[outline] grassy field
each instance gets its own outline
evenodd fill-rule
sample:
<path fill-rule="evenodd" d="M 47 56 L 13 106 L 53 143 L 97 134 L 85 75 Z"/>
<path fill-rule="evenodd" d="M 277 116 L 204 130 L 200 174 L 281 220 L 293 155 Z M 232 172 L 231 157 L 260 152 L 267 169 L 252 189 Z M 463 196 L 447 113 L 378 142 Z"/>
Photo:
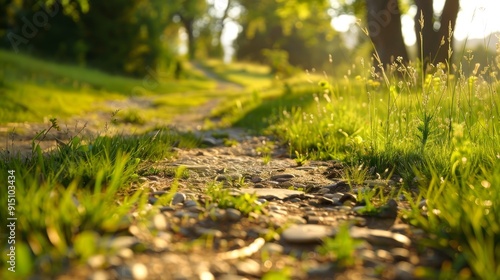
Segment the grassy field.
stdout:
<path fill-rule="evenodd" d="M 495 279 L 500 273 L 500 192 L 500 108 L 499 84 L 494 64 L 484 67 L 467 76 L 459 71 L 450 74 L 444 65 L 437 65 L 430 74 L 423 75 L 421 70 L 412 66 L 394 65 L 391 71 L 373 72 L 368 65 L 360 65 L 341 80 L 325 79 L 312 88 L 283 87 L 281 95 L 270 98 L 240 100 L 237 106 L 225 110 L 238 117 L 231 119 L 233 124 L 247 126 L 251 124 L 259 131 L 277 136 L 289 149 L 289 153 L 299 163 L 312 159 L 340 159 L 350 166 L 345 171 L 347 178 L 362 182 L 366 178 L 396 178 L 404 187 L 403 191 L 411 205 L 411 210 L 405 212 L 404 217 L 412 224 L 422 228 L 433 236 L 427 245 L 442 249 L 455 261 L 440 272 L 443 279 L 474 277 L 480 279 Z M 426 211 L 422 211 L 418 205 L 422 199 L 426 199 Z"/>
<path fill-rule="evenodd" d="M 359 65 L 342 79 L 306 74 L 298 78 L 278 81 L 270 79 L 264 68 L 243 65 L 225 66 L 209 61 L 207 65 L 224 78 L 247 86 L 260 85 L 249 89 L 249 94 L 234 93 L 234 97 L 220 105 L 212 114 L 223 119 L 222 124 L 241 126 L 272 135 L 289 148 L 289 153 L 299 164 L 312 159 L 340 159 L 348 165 L 345 172 L 350 179 L 361 181 L 366 178 L 397 178 L 403 187 L 399 193 L 405 195 L 410 208 L 402 214 L 404 219 L 430 233 L 433 238 L 426 243 L 445 252 L 455 261 L 442 268 L 440 278 L 445 279 L 461 278 L 494 279 L 500 274 L 500 157 L 500 109 L 499 84 L 493 72 L 495 65 L 466 76 L 459 72 L 450 73 L 441 65 L 425 76 L 419 68 L 396 65 L 394 71 L 374 73 L 369 65 Z M 147 196 L 142 190 L 127 198 L 127 190 L 147 168 L 148 164 L 158 159 L 172 156 L 171 146 L 192 147 L 198 144 L 197 139 L 190 135 L 162 131 L 154 135 L 146 134 L 128 138 L 117 136 L 81 140 L 77 135 L 51 155 L 44 156 L 34 140 L 32 157 L 25 159 L 5 154 L 0 162 L 0 180 L 16 186 L 19 242 L 17 246 L 20 276 L 33 273 L 33 262 L 45 272 L 56 272 L 69 259 L 82 261 L 102 249 L 94 246 L 95 237 L 92 229 L 103 235 L 119 230 L 128 223 L 119 218 L 135 207 L 145 207 Z M 42 115 L 66 116 L 90 110 L 94 101 L 130 96 L 133 88 L 141 85 L 142 81 L 109 75 L 75 67 L 53 64 L 0 52 L 0 61 L 9 67 L 2 70 L 0 89 L 8 102 L 1 109 L 0 121 L 38 120 Z M 157 90 L 143 92 L 145 96 L 154 94 L 159 108 L 182 106 L 186 108 L 201 103 L 182 100 L 176 92 L 212 89 L 215 84 L 200 77 L 178 83 L 166 80 Z M 197 101 L 218 97 L 217 93 L 198 93 Z M 49 99 L 53 107 L 44 107 L 41 102 Z M 49 66 L 39 72 L 36 62 Z M 426 199 L 425 209 L 418 208 L 421 199 Z M 1 217 L 5 222 L 9 214 L 2 210 Z M 6 192 L 1 192 L 0 200 L 7 201 Z M 69 247 L 75 248 L 71 257 L 66 254 Z M 40 136 L 57 126 L 54 122 Z M 254 80 L 244 78 L 249 72 Z M 54 102 L 54 92 L 61 96 Z M 79 107 L 67 109 L 74 102 Z M 77 198 L 79 205 L 74 203 L 73 197 Z"/>
<path fill-rule="evenodd" d="M 176 80 L 159 70 L 151 69 L 150 74 L 140 79 L 110 75 L 103 72 L 71 65 L 65 65 L 46 61 L 23 55 L 0 50 L 0 91 L 3 101 L 0 110 L 0 123 L 29 121 L 38 122 L 55 117 L 61 119 L 76 115 L 80 115 L 98 109 L 105 110 L 106 106 L 101 103 L 107 100 L 122 100 L 132 96 L 144 96 L 171 95 L 193 91 L 211 90 L 215 87 L 215 83 L 205 78 L 197 71 L 186 65 L 186 75 L 189 79 Z M 180 103 L 170 102 L 169 107 L 179 107 L 184 108 L 191 105 L 198 105 L 207 99 L 193 98 L 188 104 L 178 95 L 170 98 L 172 101 L 176 100 Z"/>

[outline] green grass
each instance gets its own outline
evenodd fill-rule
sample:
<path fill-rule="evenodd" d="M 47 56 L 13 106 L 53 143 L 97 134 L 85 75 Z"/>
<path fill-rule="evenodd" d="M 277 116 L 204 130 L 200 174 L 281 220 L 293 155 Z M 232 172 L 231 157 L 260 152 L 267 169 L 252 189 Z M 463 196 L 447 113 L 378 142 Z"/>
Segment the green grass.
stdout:
<path fill-rule="evenodd" d="M 24 55 L 0 50 L 0 95 L 2 95 L 3 105 L 0 109 L 0 123 L 29 121 L 38 122 L 54 117 L 63 119 L 97 110 L 106 110 L 105 100 L 122 100 L 131 96 L 143 96 L 162 95 L 171 100 L 168 104 L 164 103 L 170 108 L 183 107 L 187 106 L 183 100 L 193 100 L 189 105 L 197 105 L 207 99 L 185 98 L 179 98 L 179 95 L 167 97 L 169 94 L 182 93 L 190 91 L 207 91 L 214 88 L 215 83 L 192 71 L 190 65 L 185 65 L 188 78 L 177 81 L 167 75 L 160 70 L 154 71 L 141 79 L 111 75 L 97 70 L 45 61 Z M 166 106 L 162 112 L 169 111 Z M 170 114 L 166 117 L 174 115 Z"/>
<path fill-rule="evenodd" d="M 111 137 L 102 136 L 92 139 L 83 139 L 78 136 L 72 137 L 67 143 L 61 144 L 55 152 L 48 154 L 43 154 L 35 138 L 33 145 L 33 154 L 26 158 L 16 155 L 3 154 L 0 164 L 0 179 L 4 182 L 11 181 L 15 188 L 15 196 L 16 204 L 14 216 L 18 218 L 16 222 L 16 276 L 22 278 L 34 274 L 55 275 L 63 269 L 64 263 L 83 262 L 92 255 L 110 253 L 108 249 L 99 245 L 105 239 L 122 231 L 126 231 L 132 221 L 127 218 L 132 211 L 141 211 L 146 204 L 148 193 L 137 187 L 139 175 L 142 169 L 148 169 L 148 162 L 173 156 L 171 148 L 174 144 L 179 147 L 194 147 L 199 141 L 191 135 L 182 135 L 164 130 L 156 133 L 124 137 L 119 135 Z M 3 279 L 11 279 L 6 267 L 7 255 L 2 253 L 2 266 Z M 51 126 L 37 136 L 42 139 L 49 130 L 58 128 L 54 120 Z M 7 220 L 8 212 L 0 211 L 2 220 Z M 1 192 L 0 196 L 2 200 L 7 201 L 7 192 Z M 1 234 L 2 242 L 6 243 L 7 234 Z"/>
<path fill-rule="evenodd" d="M 270 74 L 270 70 L 267 66 L 249 63 L 245 63 L 237 62 L 226 64 L 219 60 L 207 60 L 203 62 L 203 66 L 209 69 L 218 75 L 222 79 L 241 85 L 249 89 L 258 89 L 267 88 L 273 85 L 274 77 Z"/>
<path fill-rule="evenodd" d="M 254 98 L 227 109 L 234 117 L 225 117 L 236 125 L 254 128 L 274 135 L 289 147 L 289 153 L 303 161 L 309 159 L 341 159 L 350 166 L 347 170 L 354 170 L 362 165 L 374 171 L 363 176 L 369 177 L 387 170 L 394 170 L 394 175 L 407 190 L 420 188 L 419 198 L 426 198 L 433 211 L 424 214 L 415 206 L 404 215 L 412 223 L 423 228 L 437 238 L 429 244 L 446 252 L 454 261 L 449 269 L 443 268 L 443 277 L 464 277 L 469 274 L 481 279 L 494 279 L 500 272 L 500 214 L 498 206 L 500 163 L 500 117 L 498 89 L 500 85 L 495 75 L 496 65 L 491 65 L 468 76 L 459 71 L 451 75 L 444 65 L 438 65 L 430 74 L 422 75 L 422 71 L 411 66 L 394 65 L 393 71 L 376 73 L 369 66 L 360 64 L 342 79 L 326 79 L 313 88 L 304 88 L 300 90 L 292 85 L 270 98 Z M 411 197 L 411 201 L 418 201 L 417 197 Z"/>
<path fill-rule="evenodd" d="M 207 62 L 221 77 L 248 86 L 255 85 L 248 94 L 229 92 L 230 97 L 212 115 L 222 119 L 222 124 L 240 126 L 271 134 L 278 140 L 274 143 L 287 145 L 291 156 L 299 163 L 312 159 L 341 159 L 347 164 L 346 176 L 358 182 L 389 169 L 405 189 L 376 199 L 387 200 L 405 193 L 411 205 L 401 217 L 428 232 L 432 238 L 422 243 L 447 253 L 454 262 L 444 264 L 440 272 L 418 270 L 429 278 L 462 278 L 495 279 L 500 273 L 500 145 L 499 83 L 494 73 L 499 65 L 491 65 L 467 76 L 459 71 L 451 74 L 441 65 L 428 74 L 410 66 L 394 65 L 394 71 L 378 73 L 361 62 L 342 79 L 326 78 L 318 84 L 318 76 L 309 75 L 277 82 L 268 79 L 264 67 L 253 75 L 246 64 L 230 66 Z M 18 203 L 19 259 L 21 275 L 33 273 L 33 263 L 37 261 L 37 269 L 54 273 L 58 269 L 41 260 L 82 260 L 101 249 L 88 245 L 95 243 L 95 239 L 120 229 L 122 221 L 116 218 L 131 210 L 132 205 L 144 205 L 144 196 L 139 190 L 127 200 L 120 196 L 137 178 L 140 170 L 153 172 L 146 162 L 171 155 L 170 147 L 178 138 L 193 144 L 192 137 L 166 133 L 155 135 L 100 137 L 93 139 L 73 137 L 54 154 L 44 156 L 34 141 L 33 155 L 27 160 L 10 155 L 0 162 L 0 180 L 8 182 L 8 170 L 15 170 Z M 15 119 L 36 120 L 42 116 L 69 115 L 91 109 L 90 103 L 108 98 L 124 98 L 143 81 L 113 76 L 76 67 L 52 64 L 26 57 L 0 52 L 0 58 L 12 71 L 1 69 L 0 92 L 9 102 L 1 109 L 0 122 Z M 173 85 L 169 95 L 154 95 L 151 108 L 139 111 L 124 111 L 116 117 L 126 123 L 141 123 L 155 117 L 176 114 L 220 95 L 197 90 L 214 85 L 201 79 L 194 82 L 192 99 L 174 93 L 190 86 L 188 81 Z M 252 196 L 233 197 L 218 185 L 208 190 L 211 201 L 219 203 L 221 207 L 235 207 L 244 213 L 260 211 Z M 353 246 L 330 257 L 344 260 L 351 265 Z M 343 235 L 340 239 L 327 241 L 324 253 L 329 255 L 348 235 Z M 424 198 L 428 201 L 425 209 L 420 209 L 417 204 Z M 364 193 L 368 201 L 375 197 L 375 193 Z M 16 96 L 21 93 L 30 101 L 26 103 Z M 165 115 L 156 113 L 167 108 L 171 110 Z M 68 248 L 74 245 L 74 253 L 67 255 Z M 78 106 L 70 107 L 71 100 L 76 100 Z M 1 211 L 3 221 L 7 214 Z"/>

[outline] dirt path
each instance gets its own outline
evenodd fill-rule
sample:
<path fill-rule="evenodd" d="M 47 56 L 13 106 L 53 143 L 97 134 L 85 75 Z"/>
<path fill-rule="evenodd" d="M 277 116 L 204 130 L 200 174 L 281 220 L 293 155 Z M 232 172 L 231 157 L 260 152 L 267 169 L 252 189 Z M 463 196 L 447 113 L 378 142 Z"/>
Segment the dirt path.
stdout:
<path fill-rule="evenodd" d="M 195 131 L 200 130 L 204 123 L 205 118 L 210 115 L 211 111 L 216 107 L 220 100 L 219 98 L 215 98 L 200 106 L 191 108 L 189 111 L 181 115 L 175 116 L 170 122 L 150 122 L 140 127 L 136 125 L 121 125 L 117 127 L 111 124 L 112 116 L 110 112 L 126 109 L 133 109 L 138 110 L 151 108 L 155 96 L 131 97 L 121 100 L 109 100 L 102 103 L 108 110 L 90 112 L 81 116 L 76 116 L 63 121 L 59 120 L 60 130 L 52 129 L 44 138 L 40 137 L 36 142 L 43 150 L 48 151 L 56 147 L 59 143 L 63 143 L 76 135 L 91 137 L 98 135 L 112 135 L 116 133 L 126 134 L 139 130 L 143 131 L 158 126 L 171 126 L 182 131 Z M 32 123 L 28 122 L 20 123 L 11 123 L 0 125 L 0 152 L 6 152 L 12 154 L 20 153 L 23 155 L 30 155 L 34 137 L 43 130 L 47 130 L 52 124 L 47 118 L 43 123 Z M 231 90 L 240 91 L 244 89 L 241 85 L 224 80 L 220 78 L 215 74 L 197 63 L 193 63 L 193 66 L 204 75 L 216 82 L 216 86 L 215 90 L 220 91 Z"/>
<path fill-rule="evenodd" d="M 408 204 L 403 198 L 386 201 L 377 205 L 381 211 L 373 215 L 361 215 L 366 203 L 356 194 L 377 188 L 386 193 L 400 187 L 395 180 L 368 180 L 359 185 L 342 179 L 343 164 L 333 161 L 311 161 L 301 166 L 290 158 L 286 150 L 264 136 L 251 136 L 238 129 L 217 130 L 217 136 L 210 132 L 201 132 L 208 147 L 188 150 L 177 149 L 178 156 L 172 161 L 159 161 L 151 167 L 158 172 L 140 178 L 141 183 L 133 188 L 150 189 L 150 203 L 155 203 L 161 195 L 170 192 L 173 182 L 172 171 L 182 165 L 187 170 L 180 180 L 171 205 L 164 205 L 148 220 L 136 220 L 128 225 L 128 230 L 107 240 L 103 237 L 102 244 L 108 244 L 111 254 L 94 256 L 84 265 L 70 267 L 60 279 L 262 279 L 265 275 L 269 279 L 415 279 L 420 268 L 439 268 L 445 258 L 435 251 L 421 247 L 418 242 L 425 236 L 422 231 L 412 227 L 401 219 L 401 212 Z M 179 129 L 199 130 L 205 118 L 218 102 L 214 100 L 194 109 L 187 114 L 175 118 L 171 124 Z M 148 106 L 148 99 L 132 98 L 122 102 L 113 101 L 108 106 Z M 17 124 L 23 131 L 32 132 L 47 128 L 49 123 L 41 124 Z M 63 131 L 48 135 L 53 144 L 67 136 Z M 228 190 L 217 204 L 214 195 L 217 188 Z M 29 143 L 29 133 L 8 136 Z M 327 253 L 321 254 L 322 241 L 331 237 Z M 218 81 L 220 88 L 235 86 Z M 6 126 L 1 132 L 6 135 L 13 127 Z M 255 195 L 258 199 L 254 201 L 243 194 Z M 227 197 L 239 197 L 239 200 L 231 200 Z M 84 127 L 82 122 L 73 129 Z M 220 203 L 224 197 L 229 203 Z M 130 213 L 132 218 L 138 213 Z M 346 225 L 344 232 L 341 225 Z"/>
<path fill-rule="evenodd" d="M 110 243 L 119 244 L 115 255 L 91 257 L 87 265 L 72 269 L 62 279 L 260 279 L 266 275 L 272 279 L 413 279 L 419 267 L 438 268 L 444 259 L 438 252 L 420 247 L 419 241 L 425 234 L 401 220 L 401 211 L 408 203 L 404 200 L 390 200 L 379 206 L 382 212 L 372 215 L 360 215 L 364 205 L 363 200 L 356 196 L 358 192 L 378 188 L 385 192 L 399 187 L 394 180 L 368 180 L 358 185 L 342 179 L 343 165 L 335 161 L 311 161 L 301 166 L 289 157 L 285 148 L 273 145 L 269 138 L 262 136 L 251 136 L 232 130 L 228 132 L 232 145 L 224 145 L 224 139 L 205 139 L 214 146 L 187 150 L 178 149 L 176 160 L 156 162 L 152 167 L 159 172 L 141 178 L 142 184 L 135 187 L 150 189 L 150 203 L 155 203 L 160 196 L 169 192 L 174 180 L 172 171 L 183 165 L 186 169 L 185 174 L 180 180 L 171 205 L 164 205 L 148 221 L 140 220 L 129 224 L 128 235 L 116 237 Z M 255 194 L 259 200 L 240 200 L 238 205 L 217 204 L 208 190 L 216 186 L 226 189 L 227 195 L 239 197 L 243 194 Z M 331 242 L 330 254 L 320 255 L 321 240 L 346 233 L 348 235 Z M 338 252 L 347 252 L 347 256 L 339 259 L 335 257 Z M 347 225 L 346 232 L 341 233 L 341 225 Z M 283 273 L 269 276 L 275 270 Z M 277 278 L 279 274 L 290 278 Z M 342 262 L 351 264 L 346 268 Z"/>

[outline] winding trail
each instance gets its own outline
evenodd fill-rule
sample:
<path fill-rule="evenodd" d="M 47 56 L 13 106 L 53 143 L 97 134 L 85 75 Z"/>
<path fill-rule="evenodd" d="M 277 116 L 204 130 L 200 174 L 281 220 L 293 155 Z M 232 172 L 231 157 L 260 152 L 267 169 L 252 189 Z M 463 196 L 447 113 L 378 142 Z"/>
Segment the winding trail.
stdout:
<path fill-rule="evenodd" d="M 43 138 L 37 139 L 36 143 L 45 151 L 49 151 L 57 147 L 58 143 L 64 143 L 76 135 L 91 137 L 96 135 L 111 134 L 131 134 L 137 131 L 158 126 L 169 126 L 181 131 L 200 131 L 206 119 L 223 98 L 217 97 L 212 99 L 200 106 L 191 107 L 187 112 L 175 116 L 170 121 L 158 123 L 157 121 L 152 121 L 141 126 L 137 125 L 123 125 L 118 127 L 108 124 L 112 119 L 110 111 L 129 109 L 134 109 L 139 110 L 153 107 L 153 103 L 154 99 L 163 95 L 157 95 L 155 96 L 134 96 L 121 100 L 109 100 L 104 102 L 104 106 L 107 110 L 92 111 L 84 115 L 76 116 L 58 122 L 60 130 L 53 129 Z M 52 123 L 47 119 L 40 123 L 29 122 L 0 124 L 0 153 L 7 153 L 13 155 L 19 153 L 24 156 L 30 156 L 34 137 L 40 132 L 49 128 Z M 213 72 L 203 66 L 199 63 L 193 61 L 192 66 L 198 71 L 208 78 L 214 80 L 216 84 L 214 91 L 221 92 L 230 90 L 239 91 L 245 90 L 243 86 L 223 79 Z"/>

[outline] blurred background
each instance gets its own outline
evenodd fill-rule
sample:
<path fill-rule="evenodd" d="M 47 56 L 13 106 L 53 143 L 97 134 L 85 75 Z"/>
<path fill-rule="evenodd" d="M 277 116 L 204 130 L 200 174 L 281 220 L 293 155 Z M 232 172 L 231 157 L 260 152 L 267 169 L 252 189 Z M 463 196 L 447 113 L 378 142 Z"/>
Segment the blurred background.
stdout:
<path fill-rule="evenodd" d="M 331 54 L 336 68 L 329 67 L 330 74 L 344 74 L 355 58 L 369 56 L 372 51 L 369 39 L 355 22 L 360 18 L 362 27 L 366 16 L 365 1 L 355 0 L 291 0 L 287 1 L 219 0 L 117 0 L 103 1 L 81 0 L 74 1 L 68 0 L 36 1 L 32 0 L 1 0 L 0 5 L 0 48 L 13 52 L 20 52 L 47 59 L 100 69 L 109 73 L 139 77 L 147 75 L 149 70 L 161 68 L 163 73 L 174 77 L 179 60 L 200 60 L 210 58 L 220 59 L 227 63 L 234 61 L 256 62 L 274 67 L 294 67 L 302 69 L 325 69 L 329 62 L 328 58 Z M 499 5 L 497 1 L 460 1 L 461 8 L 458 14 L 454 35 L 459 47 L 467 42 L 468 48 L 481 50 L 475 53 L 477 60 L 485 60 L 489 52 L 495 51 L 496 36 L 490 36 L 500 29 L 500 17 L 495 15 Z M 414 30 L 414 20 L 417 10 L 413 1 L 399 1 L 404 42 L 409 48 L 409 53 L 415 57 L 416 36 Z M 435 0 L 434 11 L 437 18 L 442 12 L 444 0 Z"/>

